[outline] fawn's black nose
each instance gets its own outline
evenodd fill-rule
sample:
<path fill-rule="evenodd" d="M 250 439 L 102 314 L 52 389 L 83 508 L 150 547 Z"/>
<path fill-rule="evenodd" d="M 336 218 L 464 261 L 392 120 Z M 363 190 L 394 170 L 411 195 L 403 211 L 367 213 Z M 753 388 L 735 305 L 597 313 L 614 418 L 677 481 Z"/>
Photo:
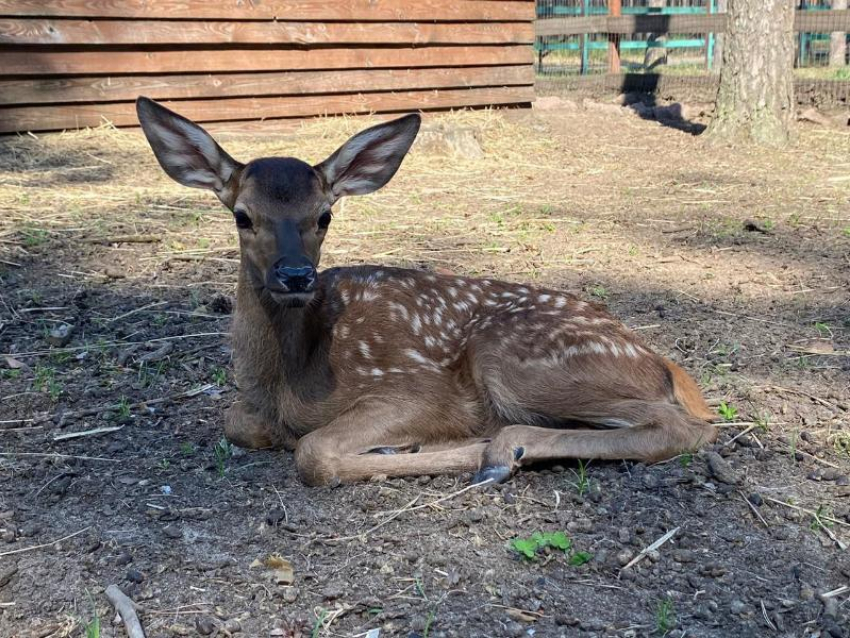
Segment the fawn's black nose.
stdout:
<path fill-rule="evenodd" d="M 302 293 L 311 292 L 315 287 L 317 279 L 317 271 L 312 265 L 308 266 L 292 267 L 279 263 L 275 265 L 274 271 L 278 282 L 286 291 L 296 293 Z"/>

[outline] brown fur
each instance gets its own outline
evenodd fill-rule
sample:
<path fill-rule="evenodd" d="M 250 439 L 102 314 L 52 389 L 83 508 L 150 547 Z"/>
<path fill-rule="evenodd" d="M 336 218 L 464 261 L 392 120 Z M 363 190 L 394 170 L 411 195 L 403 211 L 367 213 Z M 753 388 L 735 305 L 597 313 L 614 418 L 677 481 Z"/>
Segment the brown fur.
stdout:
<path fill-rule="evenodd" d="M 201 128 L 149 101 L 139 101 L 140 120 L 163 168 L 182 184 L 212 188 L 238 218 L 241 259 L 232 339 L 240 399 L 229 409 L 224 428 L 229 439 L 247 448 L 280 445 L 293 450 L 300 475 L 308 484 L 363 480 L 375 475 L 397 476 L 482 470 L 482 476 L 504 478 L 518 466 L 549 459 L 579 458 L 659 460 L 713 441 L 711 414 L 693 380 L 677 365 L 650 351 L 636 336 L 601 307 L 565 293 L 502 282 L 375 266 L 334 269 L 319 274 L 314 289 L 291 295 L 275 269 L 281 263 L 318 264 L 326 233 L 322 220 L 338 197 L 377 189 L 392 177 L 419 126 L 410 116 L 363 132 L 318 166 L 291 159 L 262 159 L 243 165 L 226 155 Z"/>

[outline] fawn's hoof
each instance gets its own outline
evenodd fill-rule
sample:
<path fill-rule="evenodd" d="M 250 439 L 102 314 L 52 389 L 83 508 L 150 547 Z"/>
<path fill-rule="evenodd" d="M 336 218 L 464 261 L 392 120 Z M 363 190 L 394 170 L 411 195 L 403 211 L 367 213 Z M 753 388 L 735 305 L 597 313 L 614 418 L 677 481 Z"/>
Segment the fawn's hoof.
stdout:
<path fill-rule="evenodd" d="M 493 484 L 502 483 L 508 480 L 512 474 L 512 469 L 504 465 L 498 465 L 496 466 L 486 466 L 481 468 L 475 475 L 472 481 L 473 484 L 477 484 L 487 482 L 492 485 Z"/>
<path fill-rule="evenodd" d="M 256 416 L 245 410 L 240 403 L 235 403 L 226 414 L 224 429 L 225 437 L 233 444 L 239 447 L 250 449 L 257 449 L 273 447 L 274 441 L 270 429 L 266 423 Z"/>

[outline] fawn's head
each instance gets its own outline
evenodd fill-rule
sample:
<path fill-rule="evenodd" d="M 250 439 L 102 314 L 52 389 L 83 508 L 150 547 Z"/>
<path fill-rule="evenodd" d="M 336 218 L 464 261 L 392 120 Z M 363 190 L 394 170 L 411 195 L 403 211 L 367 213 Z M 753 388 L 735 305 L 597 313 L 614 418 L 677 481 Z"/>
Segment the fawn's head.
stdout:
<path fill-rule="evenodd" d="M 420 117 L 414 114 L 364 130 L 350 139 L 324 161 L 314 166 L 294 158 L 261 158 L 243 164 L 230 157 L 202 127 L 147 98 L 141 97 L 136 101 L 139 121 L 160 165 L 171 178 L 184 186 L 213 190 L 225 206 L 232 211 L 239 235 L 244 273 L 259 295 L 268 295 L 279 305 L 302 307 L 313 297 L 322 245 L 332 218 L 331 206 L 343 196 L 369 193 L 382 187 L 393 177 L 413 142 L 419 129 Z"/>

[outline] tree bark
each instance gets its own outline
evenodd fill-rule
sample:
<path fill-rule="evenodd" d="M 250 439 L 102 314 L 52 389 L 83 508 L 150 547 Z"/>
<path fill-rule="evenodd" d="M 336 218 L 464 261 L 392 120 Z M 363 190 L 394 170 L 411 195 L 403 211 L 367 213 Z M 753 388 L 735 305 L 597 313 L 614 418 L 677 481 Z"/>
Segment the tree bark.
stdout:
<path fill-rule="evenodd" d="M 796 113 L 793 84 L 794 36 L 794 4 L 788 0 L 728 0 L 728 19 L 716 106 L 716 114 L 706 133 L 712 139 L 734 142 L 748 142 L 776 146 L 786 143 L 792 137 Z"/>
<path fill-rule="evenodd" d="M 662 46 L 648 47 L 645 52 L 644 67 L 647 70 L 651 70 L 660 65 L 667 64 L 667 50 L 665 47 L 668 37 L 666 33 L 649 33 L 647 40 L 648 44 L 651 43 Z M 666 0 L 648 0 L 648 8 L 663 8 L 666 4 Z"/>
<path fill-rule="evenodd" d="M 724 47 L 725 34 L 723 32 L 715 33 L 715 44 L 712 65 L 714 72 L 719 72 L 722 66 L 722 59 Z M 727 0 L 718 0 L 716 4 L 716 13 L 727 13 Z"/>
<path fill-rule="evenodd" d="M 829 64 L 832 67 L 842 67 L 846 64 L 847 46 L 847 33 L 843 32 L 833 32 L 831 35 L 831 40 Z M 832 10 L 846 10 L 848 7 L 848 0 L 832 0 Z"/>

